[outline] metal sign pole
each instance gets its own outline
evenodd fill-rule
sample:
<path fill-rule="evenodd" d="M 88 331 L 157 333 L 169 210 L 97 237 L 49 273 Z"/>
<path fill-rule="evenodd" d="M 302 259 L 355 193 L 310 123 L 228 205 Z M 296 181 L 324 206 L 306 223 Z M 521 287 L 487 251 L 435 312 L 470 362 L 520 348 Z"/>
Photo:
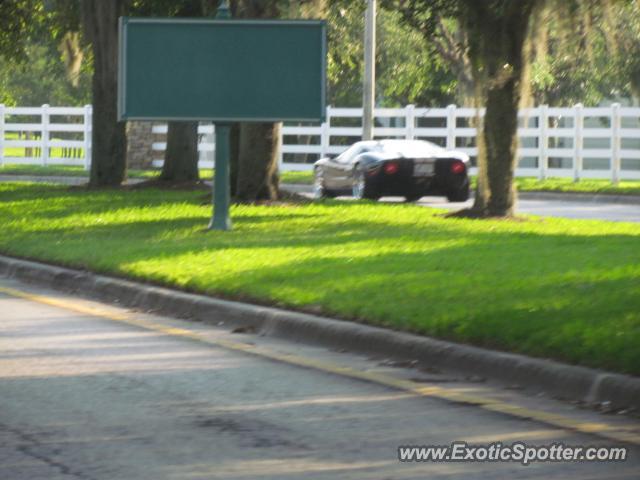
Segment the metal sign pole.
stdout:
<path fill-rule="evenodd" d="M 231 222 L 229 213 L 230 199 L 230 163 L 229 159 L 230 147 L 230 124 L 224 123 L 215 123 L 215 163 L 213 193 L 213 217 L 209 225 L 209 229 L 226 231 L 231 229 Z M 230 19 L 231 16 L 227 0 L 221 0 L 217 10 L 216 19 Z"/>
<path fill-rule="evenodd" d="M 217 230 L 231 230 L 231 222 L 229 213 L 230 199 L 230 164 L 229 160 L 230 146 L 229 144 L 230 124 L 215 123 L 215 167 L 213 193 L 213 217 L 208 229 Z"/>

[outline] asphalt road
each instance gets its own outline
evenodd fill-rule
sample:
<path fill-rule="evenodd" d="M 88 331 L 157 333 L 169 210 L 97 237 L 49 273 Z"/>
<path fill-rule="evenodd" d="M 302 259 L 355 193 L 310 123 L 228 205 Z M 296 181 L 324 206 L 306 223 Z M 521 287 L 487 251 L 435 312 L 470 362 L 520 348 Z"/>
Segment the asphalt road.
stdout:
<path fill-rule="evenodd" d="M 475 444 L 523 442 L 539 445 L 561 442 L 567 445 L 615 445 L 612 441 L 468 405 L 396 391 L 374 383 L 366 383 L 315 368 L 314 362 L 330 360 L 352 368 L 413 378 L 424 385 L 497 396 L 508 402 L 590 422 L 595 431 L 611 428 L 639 428 L 639 421 L 618 415 L 604 415 L 515 390 L 501 390 L 478 379 L 460 378 L 437 372 L 416 371 L 408 367 L 313 347 L 308 347 L 204 325 L 124 310 L 0 279 L 0 330 L 0 478 L 8 480 L 67 479 L 281 479 L 519 479 L 524 478 L 637 479 L 640 471 L 640 447 L 631 447 L 624 463 L 537 463 L 526 467 L 516 463 L 400 463 L 397 458 L 398 445 L 440 445 L 459 440 Z M 307 368 L 271 360 L 219 345 L 224 341 L 307 358 Z M 64 300 L 70 307 L 52 306 L 6 293 L 8 287 Z M 184 331 L 195 331 L 212 342 L 189 338 Z M 93 308 L 92 314 L 80 313 L 74 304 Z M 131 317 L 136 325 L 117 320 Z"/>
<path fill-rule="evenodd" d="M 590 219 L 631 222 L 640 222 L 640 203 L 610 203 L 585 200 L 581 201 L 560 199 L 518 199 L 517 213 L 554 217 L 578 219 Z M 473 201 L 450 203 L 443 197 L 424 197 L 416 203 L 421 206 L 453 210 L 457 210 L 471 206 Z M 311 197 L 313 192 L 310 186 L 285 186 L 293 191 Z M 404 202 L 402 197 L 384 197 L 379 201 L 388 202 Z M 350 199 L 350 197 L 338 197 L 342 199 Z"/>
<path fill-rule="evenodd" d="M 574 201 L 543 199 L 539 200 L 519 199 L 517 206 L 517 213 L 553 217 L 577 219 L 588 219 L 631 222 L 640 222 L 640 204 L 612 203 L 598 203 L 591 201 Z M 424 197 L 416 203 L 421 206 L 451 210 L 458 210 L 472 206 L 472 201 L 450 203 L 443 197 Z M 405 200 L 398 197 L 384 197 L 379 201 L 388 202 L 401 202 Z"/>
<path fill-rule="evenodd" d="M 640 222 L 640 204 L 624 203 L 598 203 L 591 201 L 576 201 L 541 199 L 542 200 L 520 199 L 517 205 L 517 213 L 554 217 L 578 219 L 596 219 L 613 221 Z M 471 201 L 463 203 L 450 203 L 443 197 L 423 197 L 418 203 L 423 206 L 456 210 L 473 205 Z M 394 199 L 382 199 L 393 201 Z"/>

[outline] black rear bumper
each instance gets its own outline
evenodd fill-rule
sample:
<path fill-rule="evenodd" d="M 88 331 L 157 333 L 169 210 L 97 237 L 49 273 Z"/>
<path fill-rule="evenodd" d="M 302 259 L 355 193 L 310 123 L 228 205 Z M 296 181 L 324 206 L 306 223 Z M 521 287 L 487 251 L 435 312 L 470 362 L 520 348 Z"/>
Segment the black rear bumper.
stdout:
<path fill-rule="evenodd" d="M 413 163 L 409 160 L 401 161 L 399 170 L 393 174 L 387 174 L 382 167 L 370 171 L 367 179 L 377 196 L 415 196 L 438 195 L 446 196 L 453 192 L 469 187 L 469 180 L 466 169 L 461 173 L 455 174 L 451 172 L 451 160 L 445 159 L 437 159 L 435 165 L 434 174 L 429 176 L 413 176 Z"/>

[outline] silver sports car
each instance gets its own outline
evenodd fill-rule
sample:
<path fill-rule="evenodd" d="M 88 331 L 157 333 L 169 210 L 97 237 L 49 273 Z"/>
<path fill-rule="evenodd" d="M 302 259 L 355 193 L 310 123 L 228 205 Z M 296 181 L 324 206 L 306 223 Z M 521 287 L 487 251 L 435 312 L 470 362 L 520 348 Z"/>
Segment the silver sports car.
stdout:
<path fill-rule="evenodd" d="M 383 196 L 404 196 L 407 201 L 415 201 L 426 195 L 445 195 L 449 201 L 462 202 L 469 198 L 470 185 L 468 176 L 469 158 L 466 153 L 447 150 L 427 141 L 415 140 L 375 140 L 357 142 L 336 158 L 323 158 L 314 163 L 314 190 L 316 198 L 331 197 L 339 195 L 350 194 L 359 199 L 377 199 Z"/>

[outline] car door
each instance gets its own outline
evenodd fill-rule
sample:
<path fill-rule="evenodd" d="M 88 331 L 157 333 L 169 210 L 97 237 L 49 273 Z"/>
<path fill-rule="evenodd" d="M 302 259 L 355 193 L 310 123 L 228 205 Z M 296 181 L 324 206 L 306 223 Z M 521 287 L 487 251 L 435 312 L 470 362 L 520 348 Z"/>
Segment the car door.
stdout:
<path fill-rule="evenodd" d="M 334 190 L 347 190 L 351 188 L 351 183 L 350 172 L 353 158 L 362 152 L 362 147 L 356 144 L 355 144 L 340 155 L 328 161 L 324 170 L 324 179 L 326 188 Z"/>

